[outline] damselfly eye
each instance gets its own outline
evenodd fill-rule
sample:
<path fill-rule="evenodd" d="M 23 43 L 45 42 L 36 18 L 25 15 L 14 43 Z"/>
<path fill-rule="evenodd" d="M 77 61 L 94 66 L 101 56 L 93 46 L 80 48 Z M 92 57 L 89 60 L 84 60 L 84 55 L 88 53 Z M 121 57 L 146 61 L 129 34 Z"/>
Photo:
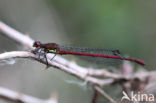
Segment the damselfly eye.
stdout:
<path fill-rule="evenodd" d="M 41 43 L 39 41 L 35 41 L 33 45 L 33 47 L 39 47 Z"/>

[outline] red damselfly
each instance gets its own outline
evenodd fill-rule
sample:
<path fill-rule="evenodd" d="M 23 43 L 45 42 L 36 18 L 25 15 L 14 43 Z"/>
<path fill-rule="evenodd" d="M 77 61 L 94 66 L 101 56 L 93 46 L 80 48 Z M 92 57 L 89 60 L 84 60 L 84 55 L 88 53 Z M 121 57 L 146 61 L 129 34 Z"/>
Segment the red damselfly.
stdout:
<path fill-rule="evenodd" d="M 110 60 L 108 59 L 118 60 L 122 61 L 123 60 L 131 61 L 141 65 L 145 65 L 144 61 L 137 59 L 129 57 L 126 57 L 122 56 L 119 50 L 101 49 L 103 48 L 91 48 L 81 47 L 65 46 L 61 46 L 55 43 L 44 43 L 44 44 L 38 41 L 36 41 L 35 43 L 34 41 L 33 47 L 36 47 L 36 51 L 39 52 L 39 57 L 40 59 L 41 52 L 44 51 L 44 56 L 46 60 L 47 66 L 48 64 L 46 55 L 47 53 L 51 53 L 55 54 L 54 57 L 51 60 L 56 56 L 56 54 L 64 55 L 75 55 L 88 56 L 96 58 L 99 58 L 103 60 Z M 102 61 L 102 63 L 104 62 L 106 61 Z"/>

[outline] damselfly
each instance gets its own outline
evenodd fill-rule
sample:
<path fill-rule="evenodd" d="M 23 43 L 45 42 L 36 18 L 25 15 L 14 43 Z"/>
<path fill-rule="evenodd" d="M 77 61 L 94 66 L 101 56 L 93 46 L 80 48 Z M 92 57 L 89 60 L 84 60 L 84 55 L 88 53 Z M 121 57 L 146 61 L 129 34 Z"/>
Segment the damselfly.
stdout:
<path fill-rule="evenodd" d="M 145 65 L 144 61 L 137 59 L 129 57 L 126 57 L 122 56 L 119 50 L 101 49 L 103 48 L 90 48 L 82 47 L 66 46 L 61 46 L 55 43 L 44 43 L 44 44 L 38 41 L 36 41 L 35 43 L 34 41 L 33 47 L 36 47 L 36 51 L 39 52 L 39 60 L 40 58 L 41 52 L 44 51 L 44 56 L 46 60 L 47 66 L 48 66 L 47 58 L 46 55 L 47 53 L 51 53 L 55 54 L 54 57 L 51 60 L 56 56 L 56 54 L 64 55 L 76 55 L 85 56 L 89 56 L 94 58 L 99 58 L 103 60 L 101 63 L 105 62 L 105 60 L 113 59 L 114 60 L 118 60 L 116 61 L 120 60 L 120 61 L 124 60 L 131 61 L 144 66 Z M 94 59 L 96 60 L 98 59 Z"/>

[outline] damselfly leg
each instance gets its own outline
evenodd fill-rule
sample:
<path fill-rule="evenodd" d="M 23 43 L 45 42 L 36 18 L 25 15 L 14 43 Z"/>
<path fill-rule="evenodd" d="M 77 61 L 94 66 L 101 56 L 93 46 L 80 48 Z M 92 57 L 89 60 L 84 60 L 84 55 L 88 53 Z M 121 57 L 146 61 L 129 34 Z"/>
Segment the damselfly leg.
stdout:
<path fill-rule="evenodd" d="M 44 57 L 46 61 L 46 64 L 48 66 L 48 60 L 47 60 L 47 56 L 46 56 L 47 55 L 47 52 L 43 48 L 37 48 L 35 49 L 35 52 L 38 52 L 38 59 L 40 59 L 41 55 L 44 55 Z M 43 51 L 44 51 L 44 52 Z M 43 53 L 42 52 L 43 52 Z"/>
<path fill-rule="evenodd" d="M 39 60 L 42 53 L 42 49 L 37 50 L 39 51 L 38 58 Z"/>
<path fill-rule="evenodd" d="M 48 66 L 48 62 L 47 58 L 46 54 L 47 55 L 46 51 L 44 54 L 44 57 L 46 61 L 46 65 Z"/>
<path fill-rule="evenodd" d="M 51 58 L 51 62 L 53 60 L 56 55 L 55 53 L 54 56 Z"/>
<path fill-rule="evenodd" d="M 41 71 L 47 70 L 49 67 L 47 56 L 47 52 L 44 52 L 44 57 L 46 61 L 46 67 Z"/>

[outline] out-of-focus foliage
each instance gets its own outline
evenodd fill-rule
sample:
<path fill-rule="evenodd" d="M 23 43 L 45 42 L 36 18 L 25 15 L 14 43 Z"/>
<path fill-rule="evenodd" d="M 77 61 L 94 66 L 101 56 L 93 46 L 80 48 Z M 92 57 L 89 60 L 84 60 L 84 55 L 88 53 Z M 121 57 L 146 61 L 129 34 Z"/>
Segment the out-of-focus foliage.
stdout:
<path fill-rule="evenodd" d="M 120 49 L 124 54 L 140 58 L 146 61 L 149 69 L 154 68 L 154 60 L 153 60 L 155 56 L 156 47 L 154 47 L 156 35 L 156 31 L 155 28 L 156 24 L 155 17 L 156 17 L 155 8 L 154 4 L 156 4 L 156 2 L 152 0 L 148 1 L 142 0 L 103 0 L 105 1 L 100 0 L 94 1 L 96 0 L 82 0 L 76 1 L 68 0 L 64 1 L 54 0 L 48 0 L 56 9 L 59 13 L 60 18 L 63 20 L 64 26 L 66 29 L 67 33 L 66 33 L 68 38 L 71 38 L 71 42 L 76 45 L 88 46 L 97 47 L 113 48 Z"/>

